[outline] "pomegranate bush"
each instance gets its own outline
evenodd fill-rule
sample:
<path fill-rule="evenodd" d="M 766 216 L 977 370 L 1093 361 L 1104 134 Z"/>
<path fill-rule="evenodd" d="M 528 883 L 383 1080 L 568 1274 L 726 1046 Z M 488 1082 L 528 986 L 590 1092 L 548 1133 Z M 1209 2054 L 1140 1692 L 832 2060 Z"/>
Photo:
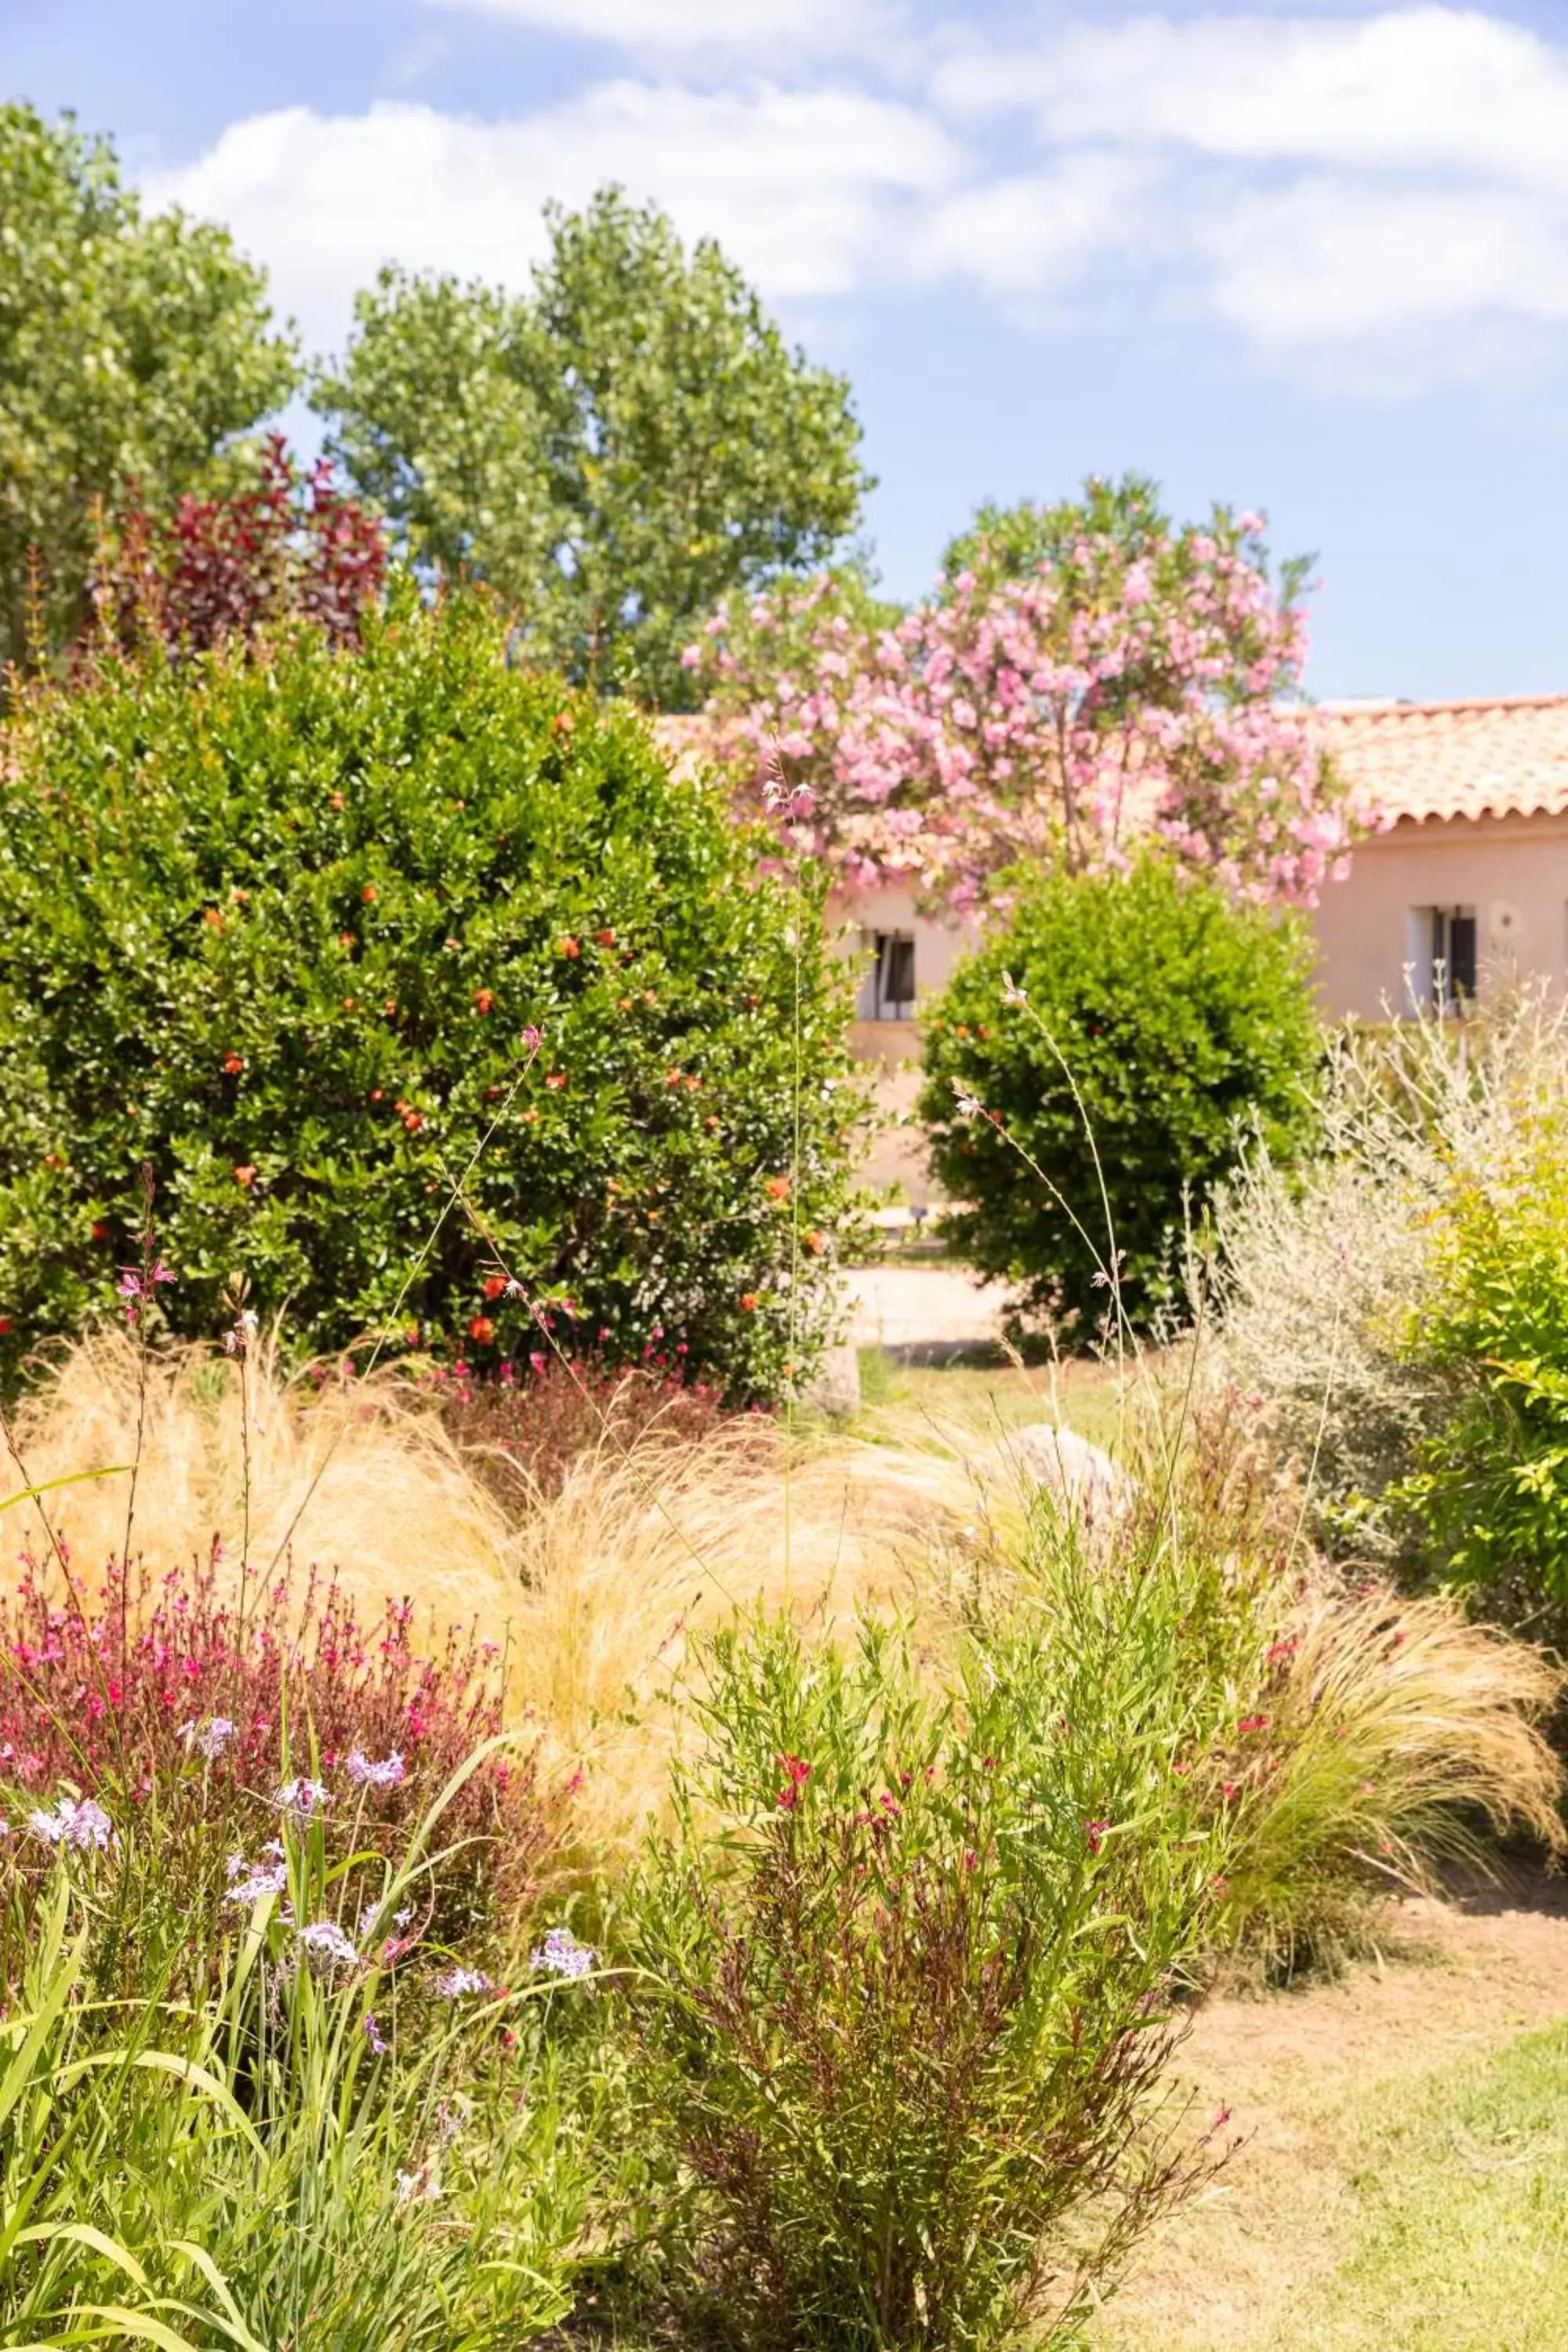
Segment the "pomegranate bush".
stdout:
<path fill-rule="evenodd" d="M 757 879 L 757 845 L 700 780 L 676 777 L 636 715 L 516 667 L 506 617 L 475 592 L 427 604 L 403 582 L 344 650 L 300 620 L 269 631 L 258 649 L 100 663 L 80 687 L 31 698 L 6 734 L 6 824 L 0 830 L 0 1088 L 16 1113 L 0 1135 L 0 1372 L 13 1376 L 26 1349 L 97 1317 L 142 1228 L 140 1167 L 150 1162 L 159 1183 L 161 1244 L 180 1279 L 163 1311 L 182 1338 L 221 1328 L 229 1271 L 242 1266 L 263 1324 L 283 1317 L 297 1356 L 338 1353 L 364 1339 L 491 1369 L 540 1345 L 536 1311 L 571 1313 L 590 1347 L 634 1365 L 662 1345 L 739 1401 L 776 1397 L 808 1376 L 838 1313 L 834 1254 L 851 1213 L 863 1093 L 843 1044 L 847 971 L 829 951 L 817 880 Z M 440 1214 L 460 1179 L 462 1211 Z"/>

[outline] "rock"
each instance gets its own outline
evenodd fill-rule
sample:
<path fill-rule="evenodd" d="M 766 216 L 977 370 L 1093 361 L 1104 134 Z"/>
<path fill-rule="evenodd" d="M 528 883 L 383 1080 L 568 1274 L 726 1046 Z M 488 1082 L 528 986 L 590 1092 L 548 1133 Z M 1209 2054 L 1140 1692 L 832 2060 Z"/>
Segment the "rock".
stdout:
<path fill-rule="evenodd" d="M 1067 1427 L 1046 1423 L 1025 1423 L 985 1450 L 971 1463 L 971 1469 L 984 1481 L 1011 1484 L 1025 1494 L 1047 1491 L 1063 1506 L 1081 1515 L 1087 1527 L 1104 1531 L 1115 1524 L 1131 1498 L 1134 1485 L 1124 1471 L 1101 1449 Z"/>
<path fill-rule="evenodd" d="M 826 1347 L 814 1376 L 804 1393 L 803 1402 L 814 1409 L 833 1415 L 847 1416 L 858 1411 L 862 1398 L 858 1347 L 846 1341 Z"/>

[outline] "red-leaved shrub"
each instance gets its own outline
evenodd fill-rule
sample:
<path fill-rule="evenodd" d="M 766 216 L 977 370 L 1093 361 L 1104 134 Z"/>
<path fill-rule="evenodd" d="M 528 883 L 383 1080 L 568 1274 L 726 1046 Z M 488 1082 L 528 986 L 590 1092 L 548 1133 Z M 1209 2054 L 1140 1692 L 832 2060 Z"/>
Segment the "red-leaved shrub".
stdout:
<path fill-rule="evenodd" d="M 316 623 L 339 643 L 355 639 L 364 604 L 379 595 L 385 575 L 387 550 L 384 526 L 369 509 L 337 486 L 330 462 L 321 460 L 302 476 L 280 435 L 270 435 L 262 445 L 255 483 L 231 496 L 200 499 L 185 494 L 169 518 L 156 517 L 132 503 L 102 535 L 91 586 L 100 631 L 110 643 L 129 647 L 150 637 L 180 651 L 202 652 L 233 637 L 248 637 L 266 623 L 294 615 Z"/>
<path fill-rule="evenodd" d="M 503 1504 L 515 1508 L 531 1495 L 552 1496 L 559 1491 L 574 1461 L 605 1448 L 616 1458 L 632 1447 L 656 1443 L 691 1444 L 736 1418 L 757 1420 L 760 1429 L 769 1425 L 762 1413 L 737 1416 L 724 1406 L 721 1389 L 700 1380 L 685 1382 L 658 1367 L 618 1369 L 584 1356 L 569 1361 L 541 1352 L 521 1378 L 506 1363 L 494 1380 L 474 1380 L 462 1364 L 440 1375 L 443 1419 L 451 1436 L 470 1455 L 475 1471 Z"/>
<path fill-rule="evenodd" d="M 389 1604 L 379 1625 L 365 1624 L 335 1582 L 311 1580 L 298 1598 L 282 1577 L 257 1580 L 241 1608 L 217 1543 L 205 1564 L 159 1576 L 112 1567 L 91 1596 L 27 1565 L 15 1593 L 0 1599 L 0 1802 L 26 1854 L 27 1821 L 66 1792 L 101 1801 L 113 1819 L 154 1818 L 170 1868 L 192 1903 L 221 1887 L 231 1854 L 254 1855 L 276 1832 L 288 1783 L 313 1782 L 325 1793 L 308 1801 L 346 1854 L 401 1856 L 412 1832 L 462 1765 L 502 1729 L 504 1662 L 495 1645 L 455 1629 L 422 1655 L 409 1602 Z M 454 1940 L 502 1925 L 530 1896 L 558 1820 L 559 1800 L 538 1787 L 535 1753 L 526 1741 L 487 1756 L 447 1804 L 430 1850 L 445 1855 L 433 1875 L 424 1931 Z"/>

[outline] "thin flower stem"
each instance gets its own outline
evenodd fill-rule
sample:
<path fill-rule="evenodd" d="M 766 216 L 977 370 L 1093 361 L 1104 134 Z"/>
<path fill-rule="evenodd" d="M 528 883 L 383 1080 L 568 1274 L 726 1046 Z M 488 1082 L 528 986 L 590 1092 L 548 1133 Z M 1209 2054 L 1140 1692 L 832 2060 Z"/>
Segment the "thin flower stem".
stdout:
<path fill-rule="evenodd" d="M 121 1558 L 120 1646 L 121 1679 L 128 1670 L 129 1590 L 131 1551 L 137 1493 L 144 1446 L 148 1378 L 149 1319 L 153 1307 L 155 1255 L 153 1220 L 154 1181 L 152 1163 L 143 1161 L 141 1177 L 143 1205 L 141 1286 L 139 1297 L 132 1302 L 132 1318 L 137 1339 L 137 1423 L 131 1468 Z"/>
<path fill-rule="evenodd" d="M 801 864 L 797 851 L 791 869 L 794 893 L 793 940 L 793 1070 L 791 1185 L 791 1276 L 789 1325 L 789 1364 L 785 1400 L 786 1435 L 793 1443 L 798 1381 L 797 1355 L 800 1265 L 800 1189 L 803 1083 L 801 993 Z M 786 1445 L 783 1481 L 785 1596 L 792 1586 L 793 1537 L 792 1443 Z M 782 790 L 782 763 L 776 741 L 773 754 L 773 772 Z"/>

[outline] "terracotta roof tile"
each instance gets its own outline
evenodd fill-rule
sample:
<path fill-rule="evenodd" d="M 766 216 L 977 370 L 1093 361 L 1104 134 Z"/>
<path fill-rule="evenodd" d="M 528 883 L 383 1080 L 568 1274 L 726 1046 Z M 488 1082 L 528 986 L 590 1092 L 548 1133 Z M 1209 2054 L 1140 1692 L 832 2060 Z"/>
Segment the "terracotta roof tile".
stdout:
<path fill-rule="evenodd" d="M 1369 804 L 1381 808 L 1387 821 L 1461 818 L 1568 812 L 1568 694 L 1546 697 L 1414 703 L 1346 703 L 1320 705 L 1326 742 L 1341 772 Z"/>
<path fill-rule="evenodd" d="M 1568 694 L 1541 697 L 1419 702 L 1373 701 L 1327 703 L 1316 707 L 1326 746 L 1370 815 L 1380 811 L 1387 822 L 1568 813 Z M 679 766 L 700 765 L 703 729 L 700 715 L 666 715 L 654 720 L 655 733 Z"/>

